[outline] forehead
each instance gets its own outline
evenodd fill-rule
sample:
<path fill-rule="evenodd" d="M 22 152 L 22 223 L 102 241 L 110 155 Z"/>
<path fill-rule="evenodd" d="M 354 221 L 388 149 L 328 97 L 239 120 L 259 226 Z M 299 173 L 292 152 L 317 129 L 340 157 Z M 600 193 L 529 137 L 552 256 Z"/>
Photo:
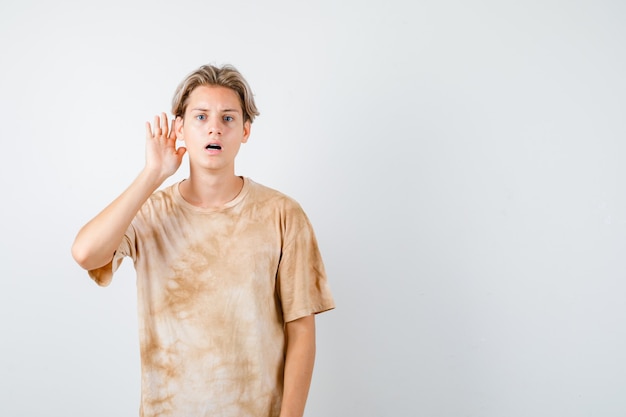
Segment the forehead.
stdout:
<path fill-rule="evenodd" d="M 187 109 L 200 108 L 208 108 L 221 109 L 225 108 L 242 110 L 242 108 L 239 96 L 233 89 L 221 86 L 209 86 L 203 85 L 195 88 L 189 95 L 187 102 Z"/>

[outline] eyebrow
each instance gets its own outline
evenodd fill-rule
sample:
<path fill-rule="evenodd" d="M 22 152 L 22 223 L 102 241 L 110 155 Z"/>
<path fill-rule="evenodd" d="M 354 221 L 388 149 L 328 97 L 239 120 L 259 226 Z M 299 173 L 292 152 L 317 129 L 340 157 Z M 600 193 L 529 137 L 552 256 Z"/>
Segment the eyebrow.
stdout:
<path fill-rule="evenodd" d="M 237 113 L 241 113 L 241 111 L 237 109 L 233 109 L 228 108 L 226 109 L 222 109 L 220 112 L 222 113 L 231 112 Z M 192 108 L 191 111 L 196 111 L 209 112 L 209 110 L 204 108 Z"/>

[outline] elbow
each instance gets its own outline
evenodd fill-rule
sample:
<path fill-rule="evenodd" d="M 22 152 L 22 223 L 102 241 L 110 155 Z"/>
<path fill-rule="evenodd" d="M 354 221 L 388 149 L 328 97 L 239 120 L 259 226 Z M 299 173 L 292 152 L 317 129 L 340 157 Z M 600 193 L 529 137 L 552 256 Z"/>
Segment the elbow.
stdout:
<path fill-rule="evenodd" d="M 75 241 L 71 248 L 71 253 L 73 258 L 78 265 L 84 269 L 87 270 L 91 269 L 89 263 L 89 257 L 88 252 L 83 246 L 79 244 Z"/>
<path fill-rule="evenodd" d="M 107 264 L 108 260 L 98 259 L 89 248 L 89 247 L 85 245 L 80 243 L 79 241 L 75 241 L 72 246 L 71 251 L 72 256 L 76 263 L 83 269 L 88 271 L 96 269 L 101 267 Z"/>

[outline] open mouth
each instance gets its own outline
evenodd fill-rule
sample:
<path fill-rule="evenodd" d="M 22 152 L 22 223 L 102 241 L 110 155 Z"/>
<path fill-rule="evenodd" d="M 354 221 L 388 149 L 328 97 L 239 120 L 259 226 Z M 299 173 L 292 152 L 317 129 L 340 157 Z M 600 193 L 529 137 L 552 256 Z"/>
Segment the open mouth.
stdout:
<path fill-rule="evenodd" d="M 223 148 L 220 145 L 216 144 L 210 144 L 206 146 L 206 149 L 213 150 L 220 150 Z"/>

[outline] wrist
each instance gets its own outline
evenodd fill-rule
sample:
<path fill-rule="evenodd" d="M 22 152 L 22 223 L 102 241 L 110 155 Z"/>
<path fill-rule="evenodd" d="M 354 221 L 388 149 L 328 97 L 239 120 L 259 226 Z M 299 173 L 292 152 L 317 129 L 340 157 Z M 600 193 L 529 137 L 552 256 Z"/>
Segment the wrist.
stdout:
<path fill-rule="evenodd" d="M 156 189 L 166 180 L 168 176 L 163 174 L 160 169 L 152 168 L 145 166 L 138 176 L 138 180 L 150 187 Z"/>

